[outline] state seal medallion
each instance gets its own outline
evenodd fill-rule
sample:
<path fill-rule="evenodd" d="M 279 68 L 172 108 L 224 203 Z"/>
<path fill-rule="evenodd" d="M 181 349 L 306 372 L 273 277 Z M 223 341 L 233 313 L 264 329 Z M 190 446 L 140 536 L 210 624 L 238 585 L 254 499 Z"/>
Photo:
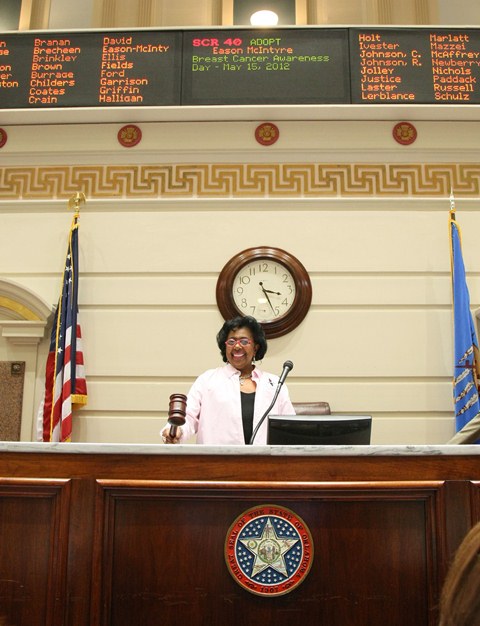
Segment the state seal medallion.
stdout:
<path fill-rule="evenodd" d="M 256 128 L 255 133 L 255 138 L 259 144 L 266 146 L 275 144 L 279 137 L 279 129 L 275 124 L 267 122 L 269 123 L 263 123 Z"/>
<path fill-rule="evenodd" d="M 392 131 L 394 139 L 399 143 L 403 145 L 409 145 L 415 142 L 417 138 L 417 131 L 414 125 L 409 122 L 400 122 L 395 125 Z"/>
<path fill-rule="evenodd" d="M 253 594 L 269 597 L 289 593 L 305 579 L 313 563 L 313 543 L 310 531 L 302 519 L 291 510 L 274 505 L 263 505 L 246 510 L 234 521 L 227 534 L 225 544 L 225 557 L 228 570 L 238 584 Z"/>
<path fill-rule="evenodd" d="M 137 125 L 129 124 L 124 126 L 119 130 L 117 134 L 117 138 L 120 144 L 124 147 L 130 148 L 135 146 L 141 141 L 142 137 L 142 133 L 141 129 Z"/>

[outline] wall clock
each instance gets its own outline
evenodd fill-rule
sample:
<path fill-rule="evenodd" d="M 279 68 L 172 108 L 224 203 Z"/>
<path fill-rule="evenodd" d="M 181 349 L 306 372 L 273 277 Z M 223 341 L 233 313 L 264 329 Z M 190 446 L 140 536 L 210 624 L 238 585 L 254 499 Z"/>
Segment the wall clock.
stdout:
<path fill-rule="evenodd" d="M 240 252 L 228 261 L 219 274 L 216 287 L 216 298 L 218 307 L 225 320 L 241 315 L 250 315 L 256 318 L 262 325 L 268 338 L 278 337 L 287 334 L 299 325 L 305 317 L 310 307 L 312 296 L 312 288 L 310 278 L 306 269 L 297 258 L 282 249 L 270 247 L 253 247 Z"/>

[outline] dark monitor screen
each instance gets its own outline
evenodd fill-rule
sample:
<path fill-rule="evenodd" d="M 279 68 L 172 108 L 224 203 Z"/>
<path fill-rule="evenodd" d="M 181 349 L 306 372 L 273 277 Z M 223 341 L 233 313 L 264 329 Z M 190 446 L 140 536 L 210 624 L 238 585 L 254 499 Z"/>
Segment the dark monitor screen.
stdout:
<path fill-rule="evenodd" d="M 302 415 L 290 416 L 269 415 L 268 420 L 268 433 L 267 444 L 272 445 L 370 445 L 372 419 L 370 415 L 318 415 L 310 416 Z"/>
<path fill-rule="evenodd" d="M 183 49 L 182 103 L 189 106 L 222 105 L 285 104 L 350 104 L 349 55 L 348 29 L 343 28 L 319 29 L 305 28 L 253 29 L 228 29 L 204 31 L 184 31 Z"/>

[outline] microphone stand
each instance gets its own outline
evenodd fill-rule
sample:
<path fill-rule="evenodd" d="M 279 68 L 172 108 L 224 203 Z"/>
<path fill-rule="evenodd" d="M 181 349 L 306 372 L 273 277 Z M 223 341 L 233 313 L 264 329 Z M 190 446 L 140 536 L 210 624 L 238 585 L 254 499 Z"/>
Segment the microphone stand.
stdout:
<path fill-rule="evenodd" d="M 272 401 L 268 408 L 262 416 L 251 436 L 249 443 L 249 445 L 252 445 L 256 435 L 263 422 L 273 407 L 278 397 L 280 390 L 282 386 L 283 382 L 279 382 Z"/>
<path fill-rule="evenodd" d="M 252 445 L 256 435 L 263 422 L 273 407 L 278 397 L 281 388 L 288 374 L 293 367 L 292 361 L 288 360 L 283 364 L 283 370 L 278 382 L 276 390 L 272 401 L 268 408 L 262 416 L 256 427 L 253 432 L 248 445 Z"/>

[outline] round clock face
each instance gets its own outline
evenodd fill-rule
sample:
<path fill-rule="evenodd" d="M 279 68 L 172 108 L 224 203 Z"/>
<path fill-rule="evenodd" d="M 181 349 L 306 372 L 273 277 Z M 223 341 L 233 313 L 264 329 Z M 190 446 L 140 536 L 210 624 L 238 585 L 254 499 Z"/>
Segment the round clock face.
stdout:
<path fill-rule="evenodd" d="M 259 259 L 250 262 L 240 269 L 235 275 L 232 290 L 233 300 L 239 312 L 243 315 L 250 315 L 254 317 L 260 322 L 266 322 L 274 320 L 283 316 L 290 310 L 294 302 L 296 293 L 295 281 L 290 271 L 283 265 L 277 261 L 266 259 Z"/>
<path fill-rule="evenodd" d="M 279 248 L 265 247 L 256 247 L 244 250 L 229 260 L 219 274 L 216 289 L 216 298 L 219 309 L 225 319 L 248 315 L 256 318 L 262 325 L 268 338 L 279 337 L 291 331 L 299 325 L 309 311 L 312 297 L 312 286 L 307 270 L 294 256 Z"/>

